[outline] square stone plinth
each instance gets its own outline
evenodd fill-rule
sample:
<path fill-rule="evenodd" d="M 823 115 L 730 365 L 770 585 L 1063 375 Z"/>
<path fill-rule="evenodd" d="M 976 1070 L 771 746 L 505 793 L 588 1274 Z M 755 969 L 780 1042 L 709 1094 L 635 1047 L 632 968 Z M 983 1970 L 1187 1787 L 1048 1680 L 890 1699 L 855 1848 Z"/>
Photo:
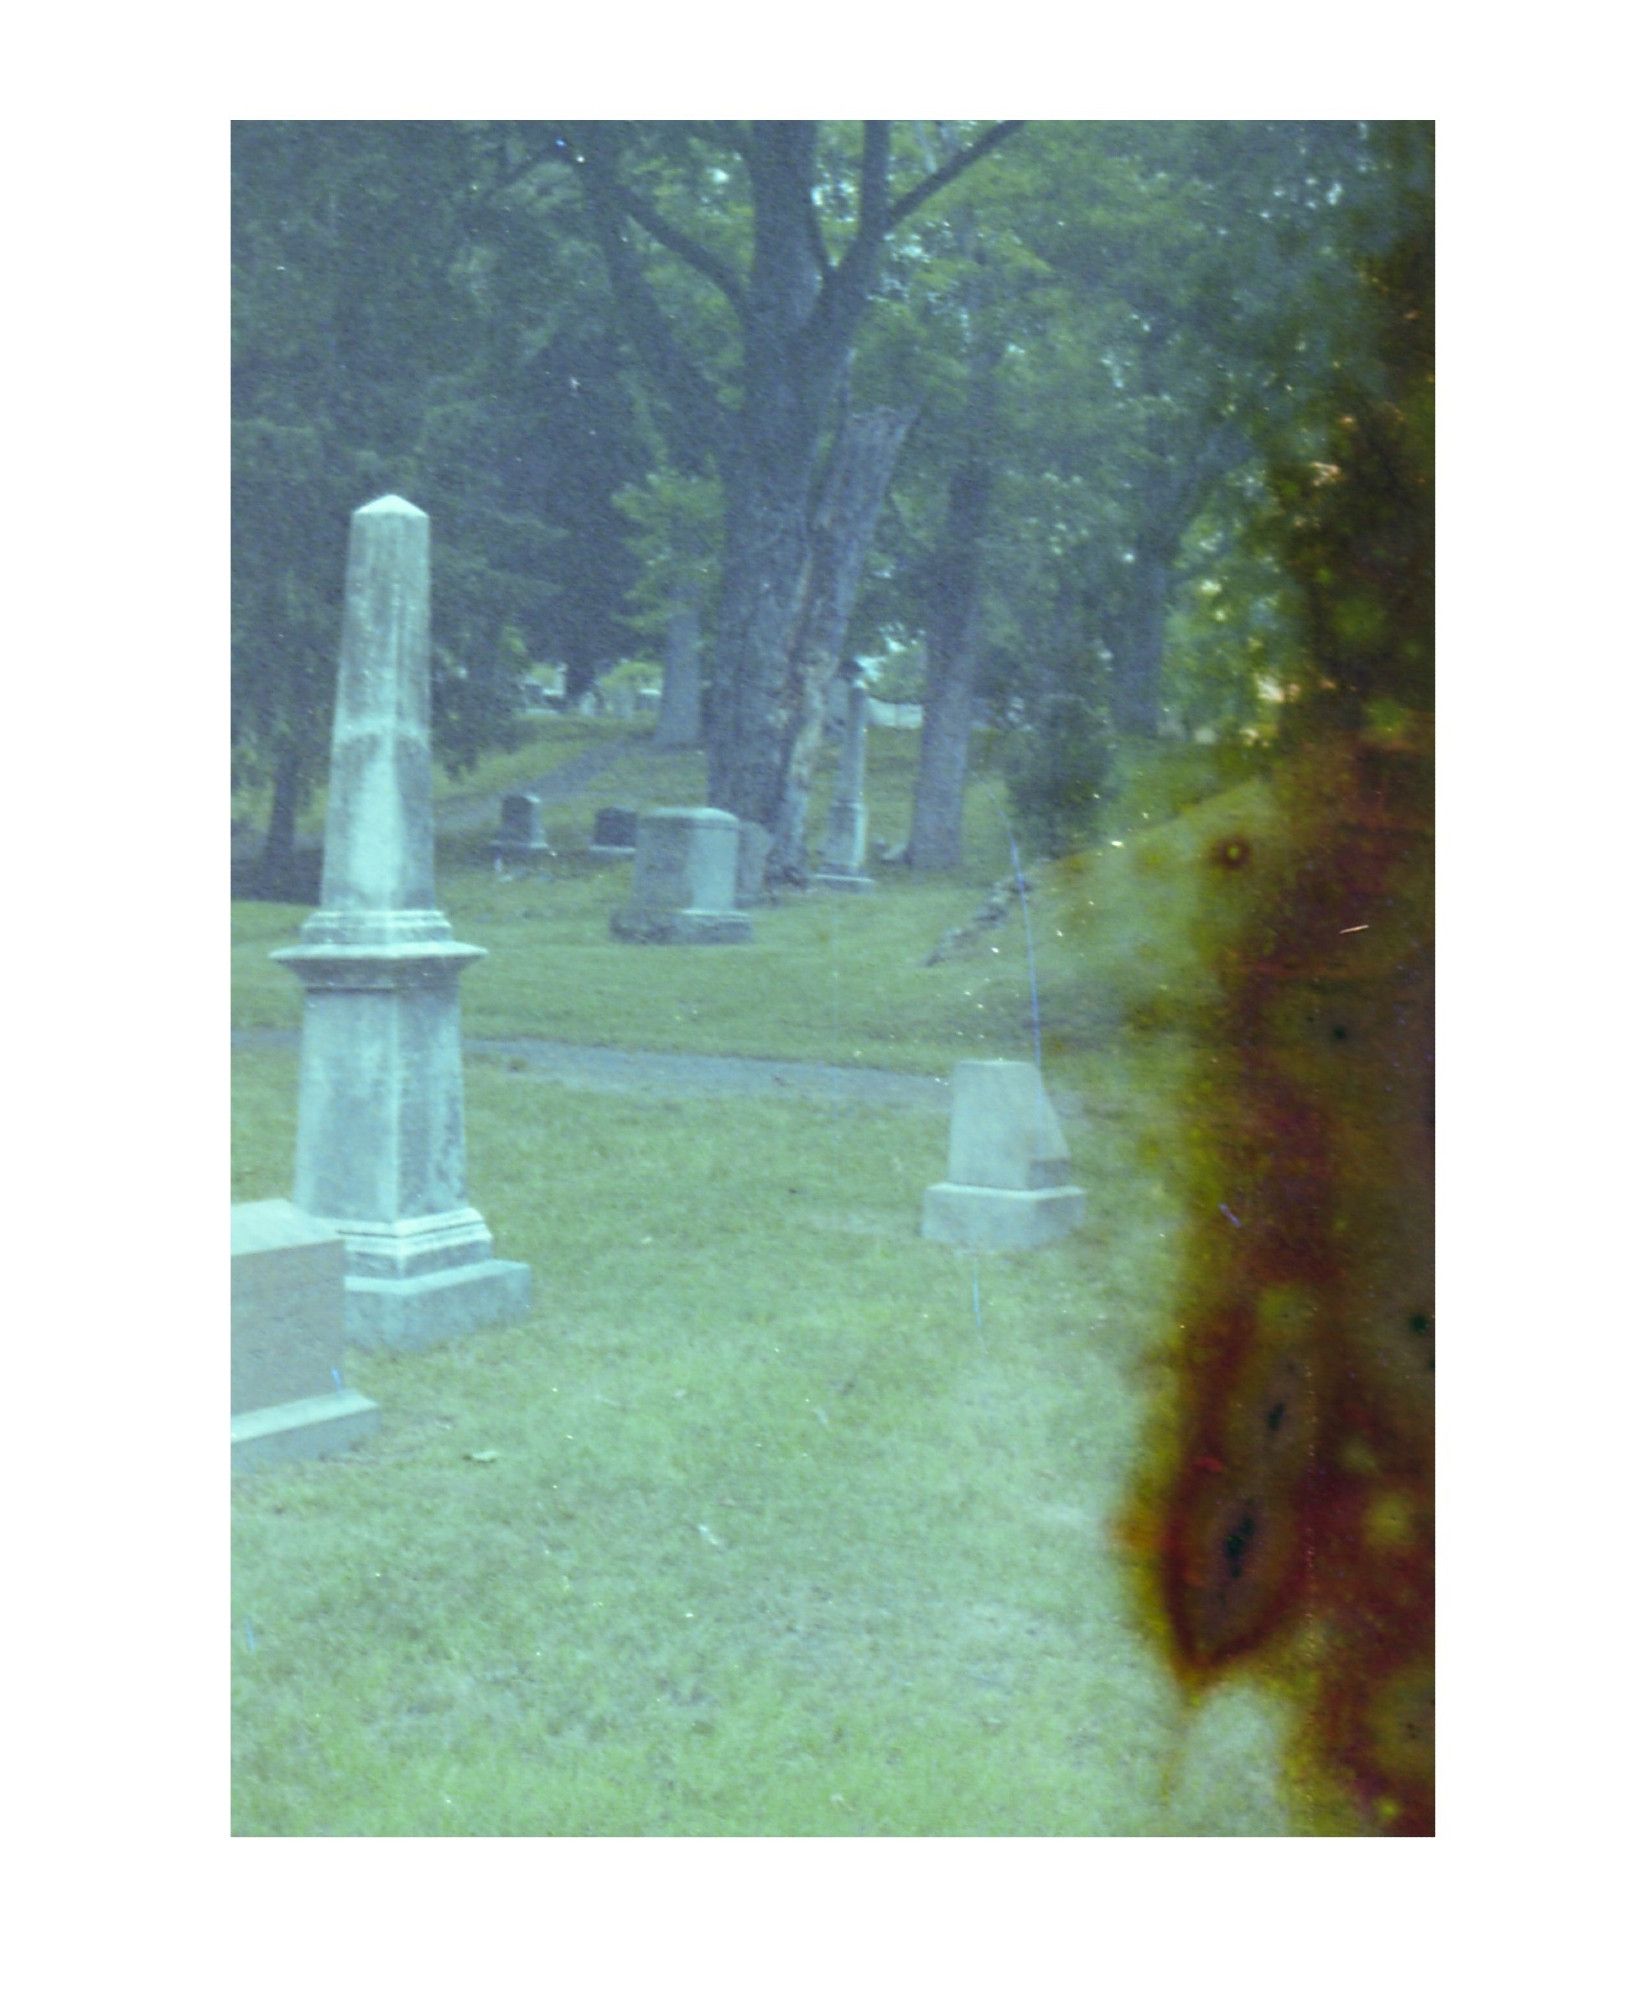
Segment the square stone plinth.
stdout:
<path fill-rule="evenodd" d="M 1075 1185 L 1033 1190 L 1013 1190 L 947 1183 L 933 1184 L 925 1190 L 921 1235 L 928 1240 L 976 1250 L 1020 1250 L 1040 1247 L 1071 1232 L 1083 1222 L 1085 1191 Z"/>
<path fill-rule="evenodd" d="M 232 1473 L 248 1472 L 268 1465 L 337 1455 L 380 1429 L 381 1415 L 378 1405 L 360 1393 L 349 1389 L 233 1415 L 231 1421 Z"/>
<path fill-rule="evenodd" d="M 232 1205 L 231 1214 L 231 1414 L 323 1395 L 335 1389 L 333 1373 L 344 1353 L 345 1246 L 338 1232 L 281 1199 Z"/>
<path fill-rule="evenodd" d="M 348 1277 L 345 1287 L 345 1326 L 350 1344 L 370 1348 L 423 1349 L 492 1325 L 521 1321 L 530 1313 L 532 1300 L 531 1268 L 522 1262 L 489 1259 L 403 1278 Z"/>
<path fill-rule="evenodd" d="M 240 1472 L 273 1462 L 327 1456 L 343 1450 L 379 1428 L 379 1407 L 362 1394 L 342 1387 L 339 1370 L 346 1338 L 346 1248 L 338 1232 L 284 1200 L 233 1205 L 231 1212 L 231 1420 L 232 1470 Z"/>

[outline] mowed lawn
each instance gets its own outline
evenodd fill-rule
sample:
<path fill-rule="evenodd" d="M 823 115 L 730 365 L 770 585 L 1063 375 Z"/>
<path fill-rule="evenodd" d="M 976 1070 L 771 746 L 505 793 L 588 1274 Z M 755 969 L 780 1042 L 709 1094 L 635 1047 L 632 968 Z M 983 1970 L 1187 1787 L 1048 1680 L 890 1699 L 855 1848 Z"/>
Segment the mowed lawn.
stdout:
<path fill-rule="evenodd" d="M 347 1457 L 235 1481 L 233 1826 L 238 1834 L 681 1835 L 1254 1834 L 1339 1830 L 1281 1794 L 1278 1714 L 1243 1688 L 1189 1710 L 1142 1629 L 1109 1534 L 1140 1438 L 1173 1284 L 1179 1206 L 1156 1146 L 1163 1080 L 1196 1060 L 1168 1031 L 1117 1028 L 1169 984 L 1183 948 L 1161 917 L 1104 949 L 1073 918 L 1103 869 L 1041 872 L 1032 904 L 1045 1058 L 1090 1207 L 1081 1233 L 1032 1255 L 972 1257 L 919 1239 L 922 1187 L 944 1175 L 946 1119 L 935 1112 L 705 1096 L 627 1097 L 570 1088 L 483 1058 L 466 1063 L 471 1192 L 505 1254 L 534 1268 L 531 1318 L 422 1355 L 349 1354 L 345 1378 L 381 1403 L 382 1433 Z M 874 898 L 803 898 L 756 914 L 758 944 L 722 950 L 617 946 L 604 931 L 625 872 L 566 862 L 545 881 L 502 882 L 464 854 L 444 854 L 440 894 L 460 936 L 494 952 L 465 982 L 466 1031 L 947 1071 L 959 1054 L 1029 1055 L 1030 978 L 1020 912 L 935 968 L 920 960 L 999 875 L 988 778 L 972 797 L 970 869 L 941 883 L 891 875 Z M 235 1055 L 235 1200 L 289 1191 L 297 1059 L 262 1047 Z M 236 1020 L 281 1024 L 261 959 L 303 913 L 247 905 L 237 911 Z M 915 751 L 875 736 L 873 772 Z"/>

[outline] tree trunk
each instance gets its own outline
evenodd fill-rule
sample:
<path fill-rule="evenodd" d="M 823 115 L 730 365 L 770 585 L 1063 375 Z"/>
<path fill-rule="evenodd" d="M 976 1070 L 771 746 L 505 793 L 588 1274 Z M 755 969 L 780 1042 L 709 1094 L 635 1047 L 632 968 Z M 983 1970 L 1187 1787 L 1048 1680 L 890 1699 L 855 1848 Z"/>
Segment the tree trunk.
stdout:
<path fill-rule="evenodd" d="M 707 700 L 707 797 L 712 806 L 772 829 L 782 789 L 786 743 L 785 678 L 790 645 L 807 582 L 810 439 L 792 440 L 788 425 L 780 434 L 785 444 L 742 451 L 725 485 L 727 496 L 722 585 L 712 677 Z M 789 449 L 793 442 L 803 445 L 799 465 Z"/>
<path fill-rule="evenodd" d="M 663 681 L 658 722 L 652 741 L 656 748 L 667 749 L 696 747 L 701 740 L 700 603 L 696 587 L 674 598 L 665 631 Z"/>
<path fill-rule="evenodd" d="M 918 769 L 906 855 L 909 866 L 928 872 L 959 867 L 963 859 L 962 817 L 973 722 L 975 670 L 979 654 L 977 614 L 949 648 L 942 648 L 931 640 L 923 700 L 923 716 Z"/>
<path fill-rule="evenodd" d="M 282 750 L 276 767 L 269 821 L 259 863 L 259 870 L 266 893 L 272 893 L 291 881 L 296 871 L 296 821 L 305 790 L 302 752 L 295 743 L 289 742 Z"/>
<path fill-rule="evenodd" d="M 993 476 L 988 433 L 994 412 L 993 371 L 997 354 L 986 355 L 976 376 L 970 412 L 971 442 L 949 485 L 945 521 L 930 578 L 922 736 L 906 858 L 914 869 L 937 870 L 959 867 L 962 859 L 962 814 L 973 719 L 973 686 L 980 645 L 982 598 L 980 548 L 989 509 Z"/>
<path fill-rule="evenodd" d="M 795 630 L 788 648 L 784 686 L 787 729 L 782 782 L 767 870 L 769 881 L 806 880 L 805 819 L 823 726 L 827 686 L 840 661 L 867 554 L 897 457 L 917 412 L 881 409 L 847 416 L 838 435 L 811 525 L 808 566 Z"/>

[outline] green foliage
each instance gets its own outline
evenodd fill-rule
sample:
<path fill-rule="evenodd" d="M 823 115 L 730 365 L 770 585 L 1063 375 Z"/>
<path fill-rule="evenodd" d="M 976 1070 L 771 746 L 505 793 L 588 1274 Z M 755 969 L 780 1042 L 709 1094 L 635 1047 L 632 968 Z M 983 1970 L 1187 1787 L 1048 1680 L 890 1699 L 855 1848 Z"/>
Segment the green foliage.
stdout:
<path fill-rule="evenodd" d="M 1092 845 L 1104 804 L 1111 793 L 1112 735 L 1106 719 L 1090 695 L 1074 686 L 1048 694 L 1038 706 L 1031 726 L 1010 733 L 1000 755 L 1014 823 L 1030 854 L 1058 858 Z"/>
<path fill-rule="evenodd" d="M 714 476 L 686 474 L 666 463 L 613 495 L 613 505 L 627 525 L 630 550 L 635 562 L 635 578 L 630 589 L 631 612 L 625 623 L 650 639 L 661 640 L 671 617 L 685 601 L 696 603 L 706 619 L 712 614 L 718 585 L 723 509 L 720 481 Z"/>

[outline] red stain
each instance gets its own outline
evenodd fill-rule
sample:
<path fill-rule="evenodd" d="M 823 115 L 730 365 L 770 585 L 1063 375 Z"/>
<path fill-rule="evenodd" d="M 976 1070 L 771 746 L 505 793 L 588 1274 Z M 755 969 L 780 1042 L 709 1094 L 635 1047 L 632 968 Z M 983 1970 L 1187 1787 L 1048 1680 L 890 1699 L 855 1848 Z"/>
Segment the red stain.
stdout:
<path fill-rule="evenodd" d="M 1290 774 L 1286 850 L 1261 857 L 1247 840 L 1220 843 L 1219 856 L 1240 845 L 1254 866 L 1233 892 L 1251 896 L 1247 946 L 1230 961 L 1215 1037 L 1229 1058 L 1216 1120 L 1202 1101 L 1196 1119 L 1211 1184 L 1242 1192 L 1243 1232 L 1202 1203 L 1192 1238 L 1180 1373 L 1179 1435 L 1139 1541 L 1152 1548 L 1173 1659 L 1193 1681 L 1259 1660 L 1294 1691 L 1310 1756 L 1364 1802 L 1372 1829 L 1408 1835 L 1432 1832 L 1431 1693 L 1432 1604 L 1430 1331 L 1431 1022 L 1424 914 L 1430 912 L 1429 842 L 1405 802 L 1425 787 L 1415 753 L 1345 741 L 1299 753 Z M 1372 909 L 1386 912 L 1380 947 L 1346 928 Z"/>

